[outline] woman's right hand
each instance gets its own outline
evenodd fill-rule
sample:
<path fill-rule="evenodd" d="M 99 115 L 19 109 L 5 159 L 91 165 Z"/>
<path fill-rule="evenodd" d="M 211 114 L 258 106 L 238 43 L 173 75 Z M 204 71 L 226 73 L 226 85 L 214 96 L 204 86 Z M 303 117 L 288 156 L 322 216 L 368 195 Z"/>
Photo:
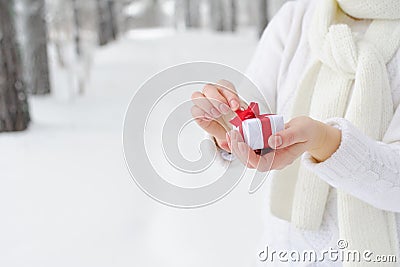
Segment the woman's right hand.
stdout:
<path fill-rule="evenodd" d="M 193 117 L 201 128 L 202 128 L 215 138 L 218 146 L 223 149 L 230 152 L 230 149 L 227 143 L 226 134 L 230 129 L 223 119 L 223 116 L 239 109 L 240 105 L 240 100 L 233 84 L 225 80 L 219 80 L 216 85 L 209 84 L 203 87 L 202 92 L 197 91 L 192 94 L 192 101 L 194 105 L 191 110 Z"/>

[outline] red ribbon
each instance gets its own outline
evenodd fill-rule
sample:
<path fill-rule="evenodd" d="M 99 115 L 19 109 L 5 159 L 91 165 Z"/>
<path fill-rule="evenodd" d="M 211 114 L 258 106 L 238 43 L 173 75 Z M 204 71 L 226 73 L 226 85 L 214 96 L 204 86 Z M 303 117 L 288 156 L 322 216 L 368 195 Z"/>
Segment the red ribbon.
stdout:
<path fill-rule="evenodd" d="M 248 119 L 264 117 L 270 114 L 264 114 L 260 115 L 260 112 L 258 103 L 252 102 L 251 102 L 247 109 L 243 110 L 239 109 L 236 111 L 234 112 L 238 115 L 236 117 L 231 120 L 230 119 L 230 123 L 237 127 L 240 127 L 243 121 Z"/>
<path fill-rule="evenodd" d="M 267 117 L 273 114 L 260 114 L 259 106 L 258 103 L 252 102 L 251 102 L 247 109 L 243 110 L 240 109 L 234 112 L 238 115 L 230 121 L 231 124 L 237 127 L 242 137 L 244 138 L 242 123 L 245 120 L 250 119 L 257 118 L 261 120 L 266 118 Z M 261 154 L 262 155 L 270 151 L 270 148 L 266 144 L 264 149 L 261 149 L 255 150 L 257 154 Z M 262 124 L 263 130 L 263 132 L 271 132 L 271 130 L 270 125 Z M 264 140 L 264 143 L 267 144 L 267 140 Z"/>

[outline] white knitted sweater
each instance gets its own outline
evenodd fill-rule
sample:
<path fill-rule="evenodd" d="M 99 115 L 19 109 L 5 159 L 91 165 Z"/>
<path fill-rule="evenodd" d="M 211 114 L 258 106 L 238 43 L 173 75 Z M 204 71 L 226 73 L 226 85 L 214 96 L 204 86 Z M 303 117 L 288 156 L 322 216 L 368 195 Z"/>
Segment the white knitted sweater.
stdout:
<path fill-rule="evenodd" d="M 333 187 L 342 189 L 348 193 L 380 209 L 396 212 L 397 228 L 400 235 L 400 84 L 400 53 L 399 50 L 387 66 L 391 85 L 394 105 L 397 109 L 391 124 L 384 138 L 385 143 L 375 141 L 369 138 L 359 131 L 349 122 L 344 119 L 333 118 L 325 122 L 341 129 L 342 133 L 342 141 L 339 148 L 329 159 L 322 163 L 316 164 L 308 154 L 304 153 L 303 162 Z M 301 78 L 311 62 L 310 51 L 307 39 L 307 33 L 312 17 L 315 0 L 299 0 L 285 4 L 268 26 L 261 39 L 258 48 L 248 69 L 247 74 L 262 91 L 268 100 L 273 112 L 289 117 L 296 89 Z M 337 248 L 338 232 L 336 206 L 336 191 L 331 189 L 322 225 L 318 231 L 301 231 L 295 228 L 287 222 L 276 218 L 267 212 L 265 224 L 265 234 L 260 245 L 261 250 L 266 244 L 272 249 L 296 250 L 300 251 L 312 249 L 319 251 L 330 247 Z M 353 31 L 362 35 L 369 21 L 355 21 L 349 18 L 345 22 L 350 25 Z M 341 266 L 340 262 L 314 264 L 309 266 Z M 246 99 L 253 99 L 245 92 L 238 92 Z M 367 173 L 367 177 L 361 177 L 363 173 Z M 265 186 L 269 186 L 268 179 Z"/>

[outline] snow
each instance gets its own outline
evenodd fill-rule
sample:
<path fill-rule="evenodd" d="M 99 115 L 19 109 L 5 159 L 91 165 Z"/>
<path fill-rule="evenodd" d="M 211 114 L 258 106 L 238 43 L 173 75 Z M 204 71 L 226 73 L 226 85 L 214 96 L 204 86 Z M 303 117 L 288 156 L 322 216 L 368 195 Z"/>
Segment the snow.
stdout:
<path fill-rule="evenodd" d="M 244 71 L 258 42 L 252 32 L 236 34 L 218 34 L 192 31 L 183 33 L 154 31 L 135 35 L 134 32 L 107 47 L 99 48 L 95 53 L 90 86 L 83 96 L 65 100 L 54 95 L 49 97 L 31 97 L 30 102 L 33 122 L 27 132 L 0 134 L 1 177 L 0 182 L 0 266 L 39 266 L 43 267 L 64 266 L 112 266 L 116 267 L 129 266 L 197 267 L 204 266 L 246 266 L 257 260 L 257 241 L 263 227 L 261 214 L 264 208 L 265 186 L 255 195 L 248 195 L 249 180 L 244 181 L 230 194 L 222 200 L 210 206 L 192 210 L 183 210 L 164 206 L 146 196 L 135 184 L 129 174 L 124 162 L 122 150 L 122 125 L 125 110 L 133 93 L 145 79 L 168 66 L 194 60 L 204 60 L 220 62 Z M 66 87 L 63 81 L 52 83 L 56 87 Z"/>

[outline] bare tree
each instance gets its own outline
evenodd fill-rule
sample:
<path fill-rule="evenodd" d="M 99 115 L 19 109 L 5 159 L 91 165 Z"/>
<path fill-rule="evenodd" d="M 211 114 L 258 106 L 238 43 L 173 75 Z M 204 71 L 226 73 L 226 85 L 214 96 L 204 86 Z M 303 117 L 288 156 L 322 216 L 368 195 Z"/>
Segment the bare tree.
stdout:
<path fill-rule="evenodd" d="M 50 84 L 48 58 L 47 47 L 47 30 L 45 16 L 45 0 L 14 0 L 15 4 L 15 8 L 17 16 L 17 34 L 20 45 L 21 43 L 22 60 L 24 68 L 24 74 L 27 92 L 34 94 L 46 94 L 50 93 Z"/>
<path fill-rule="evenodd" d="M 116 20 L 114 0 L 97 0 L 98 14 L 98 39 L 100 45 L 104 45 L 111 41 L 116 39 L 117 35 L 117 22 Z"/>
<path fill-rule="evenodd" d="M 187 27 L 186 22 L 186 14 L 187 9 L 185 6 L 185 1 L 187 0 L 176 0 L 175 3 L 175 24 L 176 28 L 180 29 L 184 29 Z"/>
<path fill-rule="evenodd" d="M 109 15 L 110 21 L 109 19 L 110 26 L 112 30 L 111 32 L 112 40 L 116 40 L 118 36 L 118 27 L 116 9 L 116 4 L 115 0 L 109 0 L 108 3 L 108 9 Z"/>
<path fill-rule="evenodd" d="M 238 22 L 238 13 L 237 2 L 235 0 L 231 0 L 231 19 L 232 31 L 236 31 Z"/>
<path fill-rule="evenodd" d="M 210 10 L 211 25 L 214 30 L 219 31 L 223 31 L 224 29 L 223 4 L 222 0 L 209 0 Z"/>
<path fill-rule="evenodd" d="M 29 123 L 30 119 L 28 108 L 27 97 L 25 92 L 25 88 L 23 80 L 23 71 L 16 38 L 15 21 L 12 15 L 14 11 L 13 5 L 15 1 L 5 0 L 0 0 L 0 132 L 11 131 L 20 131 L 26 129 Z"/>
<path fill-rule="evenodd" d="M 47 17 L 49 29 L 49 49 L 55 56 L 50 59 L 51 66 L 53 71 L 51 71 L 52 79 L 57 82 L 57 86 L 54 91 L 55 96 L 67 99 L 71 99 L 84 92 L 90 80 L 90 71 L 93 58 L 93 53 L 98 43 L 98 26 L 97 21 L 98 12 L 97 0 L 87 0 L 83 1 L 73 0 L 47 0 L 47 8 L 48 12 Z"/>
<path fill-rule="evenodd" d="M 260 37 L 268 23 L 268 0 L 257 0 L 258 4 L 258 12 L 259 10 L 258 19 L 258 31 Z"/>
<path fill-rule="evenodd" d="M 236 0 L 209 0 L 210 10 L 211 25 L 214 30 L 221 31 L 235 31 L 237 26 L 237 5 Z"/>
<path fill-rule="evenodd" d="M 237 26 L 237 5 L 236 0 L 226 0 L 223 2 L 224 6 L 223 10 L 225 14 L 224 15 L 225 19 L 224 24 L 224 30 L 229 31 L 235 31 Z"/>
<path fill-rule="evenodd" d="M 183 1 L 184 13 L 186 27 L 199 27 L 200 25 L 200 1 L 198 0 L 185 0 Z"/>
<path fill-rule="evenodd" d="M 74 34 L 75 48 L 76 53 L 79 57 L 81 54 L 81 24 L 81 11 L 79 7 L 79 2 L 76 0 L 72 0 L 73 15 L 73 19 L 75 28 Z"/>

